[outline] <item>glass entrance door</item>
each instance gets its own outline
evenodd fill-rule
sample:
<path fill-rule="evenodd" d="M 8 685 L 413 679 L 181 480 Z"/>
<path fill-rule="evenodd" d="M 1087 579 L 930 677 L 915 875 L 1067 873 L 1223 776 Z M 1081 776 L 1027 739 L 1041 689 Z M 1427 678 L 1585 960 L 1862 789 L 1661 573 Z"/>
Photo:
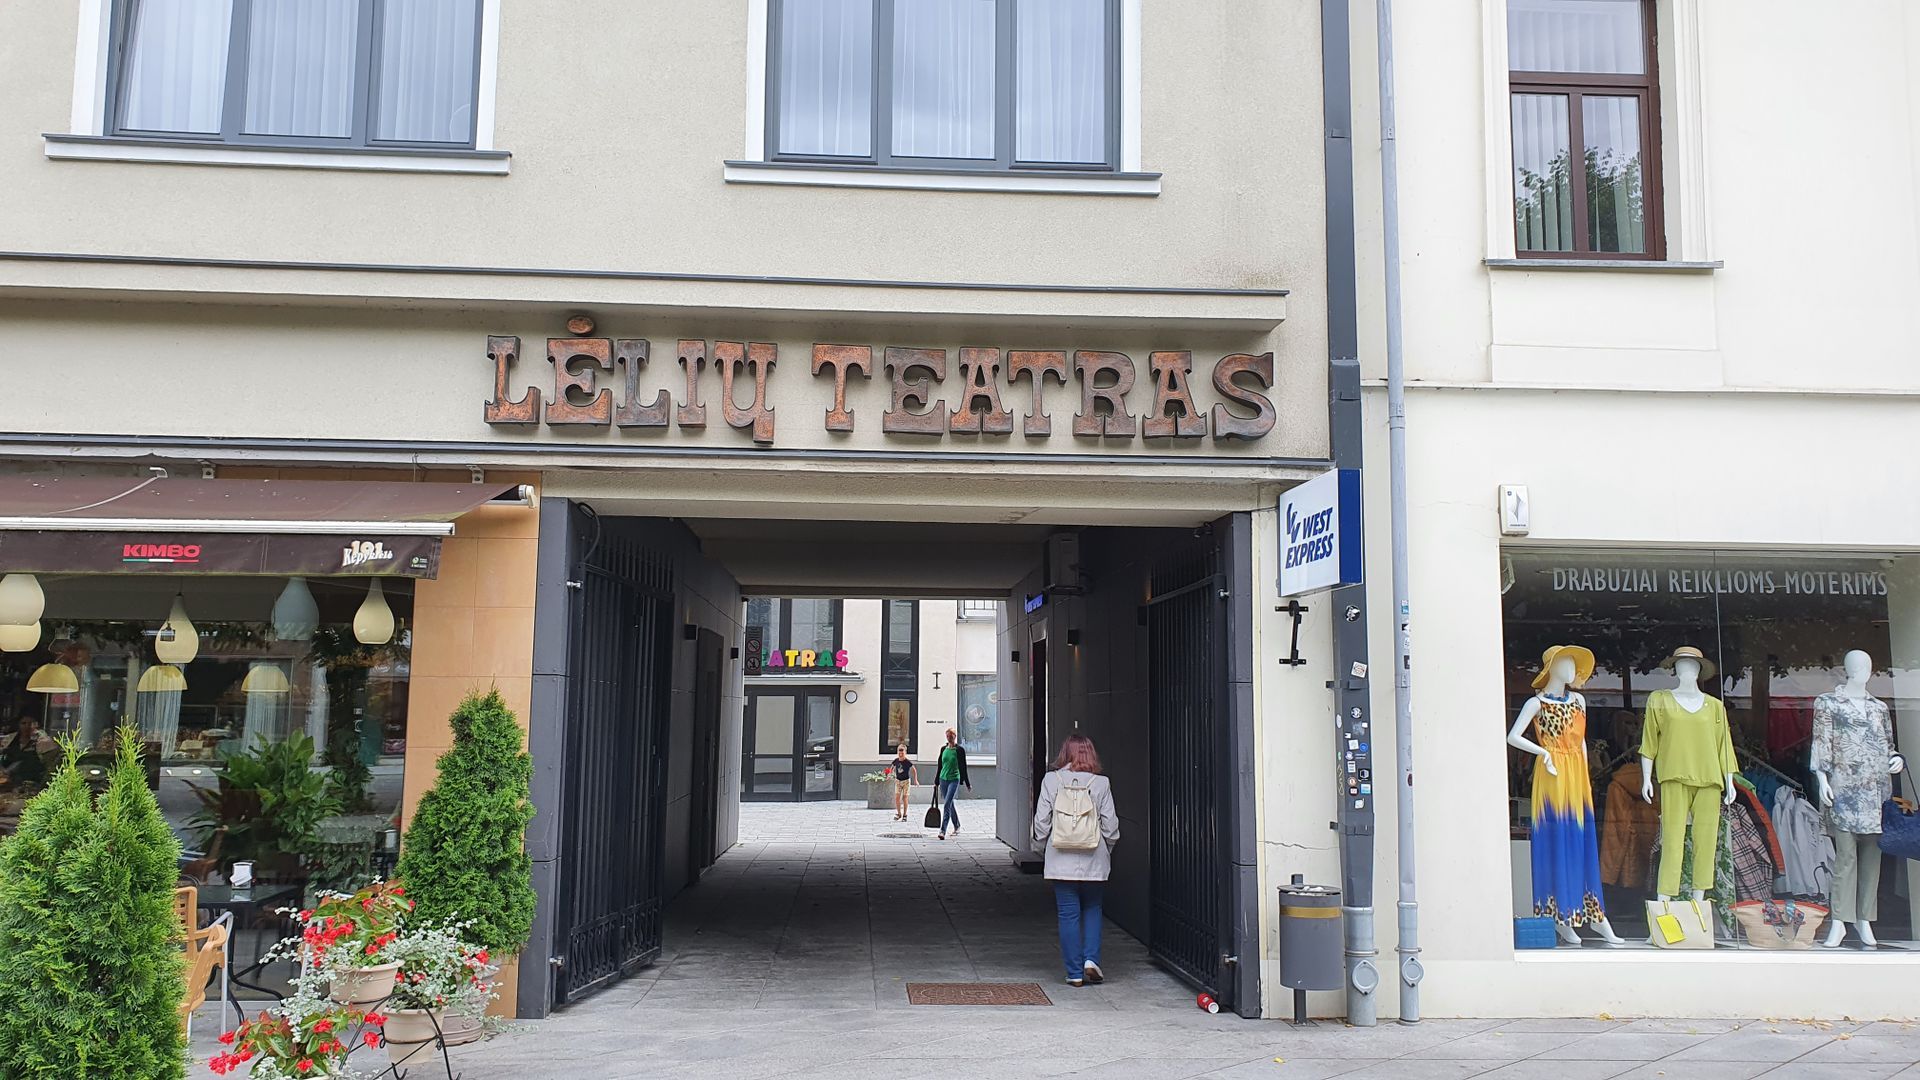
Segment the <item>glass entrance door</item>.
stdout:
<path fill-rule="evenodd" d="M 837 797 L 838 759 L 837 730 L 837 699 L 833 688 L 763 688 L 750 689 L 746 707 L 745 759 L 743 773 L 743 799 L 751 801 L 827 800 Z"/>

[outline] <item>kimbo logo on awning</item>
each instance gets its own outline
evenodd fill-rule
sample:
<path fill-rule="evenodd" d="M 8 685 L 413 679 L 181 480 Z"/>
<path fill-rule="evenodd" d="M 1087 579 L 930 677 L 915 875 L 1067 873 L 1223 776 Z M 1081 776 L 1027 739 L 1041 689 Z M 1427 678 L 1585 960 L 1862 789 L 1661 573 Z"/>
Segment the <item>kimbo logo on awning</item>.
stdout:
<path fill-rule="evenodd" d="M 202 550 L 201 544 L 123 544 L 122 549 L 122 563 L 198 563 Z"/>

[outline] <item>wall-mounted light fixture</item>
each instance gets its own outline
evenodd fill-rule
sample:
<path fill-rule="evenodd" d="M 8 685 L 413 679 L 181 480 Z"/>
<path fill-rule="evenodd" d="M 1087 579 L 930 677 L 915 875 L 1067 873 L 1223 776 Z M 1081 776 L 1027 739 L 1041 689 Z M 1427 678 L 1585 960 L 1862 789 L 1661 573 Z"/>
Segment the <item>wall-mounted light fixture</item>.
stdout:
<path fill-rule="evenodd" d="M 683 625 L 683 639 L 689 641 L 697 640 L 699 633 L 699 627 L 695 624 L 688 623 Z"/>
<path fill-rule="evenodd" d="M 738 646 L 730 648 L 729 659 L 739 659 L 741 654 L 739 647 Z"/>
<path fill-rule="evenodd" d="M 849 689 L 844 692 L 844 701 L 848 704 L 854 704 L 858 699 L 858 695 L 857 690 Z"/>
<path fill-rule="evenodd" d="M 933 689 L 940 689 L 940 678 L 941 672 L 937 671 L 932 672 L 933 678 Z"/>
<path fill-rule="evenodd" d="M 1066 639 L 1068 646 L 1078 647 L 1081 643 L 1081 634 L 1079 628 L 1071 628 L 1067 630 Z"/>
<path fill-rule="evenodd" d="M 1012 663 L 1017 664 L 1021 663 L 1022 655 L 1020 650 L 1012 650 L 1010 655 Z"/>

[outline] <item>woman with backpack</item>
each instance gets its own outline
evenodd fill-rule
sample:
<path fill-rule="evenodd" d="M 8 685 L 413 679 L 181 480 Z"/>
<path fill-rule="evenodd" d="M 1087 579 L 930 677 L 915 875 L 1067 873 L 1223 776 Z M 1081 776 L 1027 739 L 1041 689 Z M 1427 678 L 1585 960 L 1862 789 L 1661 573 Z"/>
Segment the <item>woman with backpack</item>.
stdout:
<path fill-rule="evenodd" d="M 1075 987 L 1104 981 L 1100 958 L 1104 886 L 1111 872 L 1111 850 L 1120 835 L 1109 782 L 1104 775 L 1092 739 L 1076 732 L 1065 740 L 1052 768 L 1042 780 L 1033 825 L 1033 840 L 1045 850 L 1044 876 L 1055 890 L 1060 946 L 1068 984 Z"/>

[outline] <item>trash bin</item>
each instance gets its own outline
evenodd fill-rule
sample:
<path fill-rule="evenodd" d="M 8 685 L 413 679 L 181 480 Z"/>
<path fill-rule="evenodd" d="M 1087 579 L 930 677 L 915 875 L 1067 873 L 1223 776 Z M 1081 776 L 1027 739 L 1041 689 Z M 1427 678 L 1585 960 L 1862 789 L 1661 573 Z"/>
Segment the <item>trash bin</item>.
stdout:
<path fill-rule="evenodd" d="M 1304 1022 L 1307 990 L 1338 990 L 1345 986 L 1343 929 L 1341 915 L 1341 892 L 1335 887 L 1304 884 L 1302 875 L 1294 874 L 1290 884 L 1279 887 L 1279 944 L 1281 983 L 1294 990 L 1296 1022 Z"/>

